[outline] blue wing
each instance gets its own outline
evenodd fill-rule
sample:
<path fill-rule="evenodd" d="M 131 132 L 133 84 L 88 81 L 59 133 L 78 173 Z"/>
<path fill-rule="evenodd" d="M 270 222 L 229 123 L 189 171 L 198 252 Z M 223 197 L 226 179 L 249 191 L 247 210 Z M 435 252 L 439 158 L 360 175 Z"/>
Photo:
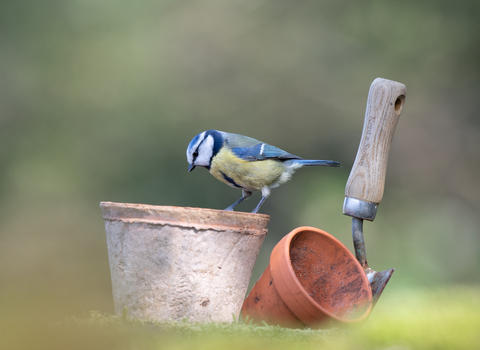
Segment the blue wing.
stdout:
<path fill-rule="evenodd" d="M 287 160 L 290 159 L 303 159 L 278 148 L 265 143 L 259 143 L 249 147 L 233 147 L 232 150 L 233 153 L 240 158 L 249 161 L 253 161 L 269 159 Z"/>

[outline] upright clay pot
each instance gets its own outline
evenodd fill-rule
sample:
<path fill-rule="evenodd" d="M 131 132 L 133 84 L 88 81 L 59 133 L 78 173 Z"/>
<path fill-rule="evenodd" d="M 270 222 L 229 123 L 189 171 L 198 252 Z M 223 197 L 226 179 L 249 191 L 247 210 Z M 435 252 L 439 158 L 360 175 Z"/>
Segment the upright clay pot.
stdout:
<path fill-rule="evenodd" d="M 105 224 L 115 312 L 120 315 L 126 307 L 129 316 L 135 318 L 161 320 L 180 320 L 187 318 L 193 322 L 233 322 L 232 313 L 238 318 L 257 256 L 266 235 L 269 216 L 264 215 L 208 209 L 102 202 L 101 206 Z"/>
<path fill-rule="evenodd" d="M 245 320 L 247 316 L 257 323 L 264 321 L 270 324 L 294 328 L 301 328 L 307 326 L 314 328 L 319 328 L 333 321 L 337 326 L 341 323 L 353 323 L 361 321 L 367 318 L 372 308 L 372 294 L 367 276 L 353 254 L 338 240 L 326 232 L 312 227 L 299 227 L 288 234 L 276 245 L 272 252 L 269 265 L 251 291 L 245 301 L 242 308 L 242 315 Z"/>

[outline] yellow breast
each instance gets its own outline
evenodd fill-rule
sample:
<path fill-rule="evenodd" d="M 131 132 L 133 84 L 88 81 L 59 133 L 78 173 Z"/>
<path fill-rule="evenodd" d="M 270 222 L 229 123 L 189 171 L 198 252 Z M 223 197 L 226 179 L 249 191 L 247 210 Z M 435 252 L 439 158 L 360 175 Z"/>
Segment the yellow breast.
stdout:
<path fill-rule="evenodd" d="M 228 149 L 224 147 L 217 154 L 213 159 L 211 164 L 210 173 L 219 180 L 233 187 L 240 188 L 250 191 L 259 191 L 266 186 L 271 186 L 277 182 L 285 171 L 285 167 L 282 162 L 274 160 L 248 161 L 243 160 L 237 157 Z"/>

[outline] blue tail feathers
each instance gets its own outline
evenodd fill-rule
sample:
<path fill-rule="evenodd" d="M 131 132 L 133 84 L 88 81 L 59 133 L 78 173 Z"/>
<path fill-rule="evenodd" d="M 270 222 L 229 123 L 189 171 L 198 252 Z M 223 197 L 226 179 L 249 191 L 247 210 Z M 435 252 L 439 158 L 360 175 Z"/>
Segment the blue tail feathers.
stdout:
<path fill-rule="evenodd" d="M 300 160 L 294 160 L 295 163 L 298 163 L 302 165 L 303 166 L 321 166 L 336 167 L 340 167 L 342 164 L 339 162 L 327 160 L 306 160 L 302 159 Z"/>

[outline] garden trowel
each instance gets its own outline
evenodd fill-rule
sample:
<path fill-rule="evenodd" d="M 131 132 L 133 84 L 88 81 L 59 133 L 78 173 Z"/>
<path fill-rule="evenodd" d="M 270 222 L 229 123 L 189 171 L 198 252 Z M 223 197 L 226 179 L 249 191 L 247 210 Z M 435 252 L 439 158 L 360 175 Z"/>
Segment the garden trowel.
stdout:
<path fill-rule="evenodd" d="M 364 269 L 371 286 L 374 307 L 394 271 L 393 268 L 382 272 L 374 271 L 369 267 L 366 259 L 365 244 L 363 234 L 363 220 L 374 221 L 378 206 L 383 197 L 386 171 L 390 146 L 398 121 L 404 105 L 406 94 L 406 88 L 404 84 L 380 78 L 376 78 L 371 85 L 367 101 L 366 111 L 362 135 L 356 158 L 346 185 L 343 213 L 352 217 L 352 234 L 356 257 Z"/>

